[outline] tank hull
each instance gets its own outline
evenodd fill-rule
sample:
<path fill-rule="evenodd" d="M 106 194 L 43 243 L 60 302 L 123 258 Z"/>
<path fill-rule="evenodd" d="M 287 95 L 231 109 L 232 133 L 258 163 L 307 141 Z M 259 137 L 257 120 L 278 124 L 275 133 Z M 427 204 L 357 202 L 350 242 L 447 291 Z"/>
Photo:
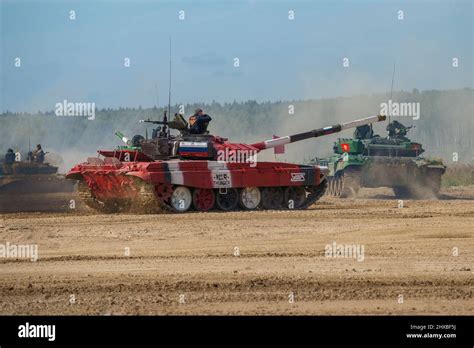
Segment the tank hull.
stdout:
<path fill-rule="evenodd" d="M 64 175 L 57 174 L 58 168 L 47 164 L 43 164 L 24 162 L 16 162 L 12 165 L 0 165 L 0 193 L 12 195 L 23 194 L 48 193 L 69 192 L 74 192 L 74 182 L 65 179 Z"/>
<path fill-rule="evenodd" d="M 356 195 L 360 187 L 372 188 L 385 187 L 393 188 L 395 195 L 399 198 L 436 198 L 439 194 L 441 183 L 441 178 L 446 169 L 442 161 L 433 159 L 402 157 L 366 156 L 345 154 L 340 156 L 333 156 L 328 160 L 327 165 L 329 169 L 328 180 L 329 187 L 326 194 L 339 197 L 352 197 Z"/>
<path fill-rule="evenodd" d="M 270 209 L 302 209 L 307 208 L 323 195 L 326 187 L 326 178 L 327 170 L 318 166 L 300 165 L 276 162 L 242 163 L 234 163 L 205 160 L 176 160 L 145 162 L 122 162 L 115 158 L 90 158 L 87 162 L 77 165 L 67 174 L 67 178 L 80 181 L 80 191 L 86 203 L 92 208 L 105 212 L 121 212 L 137 210 L 139 212 L 156 212 L 169 211 L 182 212 L 190 210 L 206 211 L 215 209 L 226 210 L 246 209 L 250 210 L 259 208 Z"/>

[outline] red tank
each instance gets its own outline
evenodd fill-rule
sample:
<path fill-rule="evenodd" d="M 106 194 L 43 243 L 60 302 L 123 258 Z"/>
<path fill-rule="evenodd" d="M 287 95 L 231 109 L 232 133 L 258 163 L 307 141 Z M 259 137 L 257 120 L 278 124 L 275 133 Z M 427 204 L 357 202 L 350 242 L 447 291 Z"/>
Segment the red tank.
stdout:
<path fill-rule="evenodd" d="M 152 139 L 145 139 L 141 136 L 135 136 L 131 142 L 121 134 L 116 132 L 127 144 L 111 151 L 98 150 L 101 157 L 88 158 L 86 162 L 77 165 L 68 172 L 67 179 L 79 180 L 79 193 L 87 205 L 102 212 L 159 212 L 164 211 L 185 212 L 191 209 L 198 211 L 209 211 L 216 208 L 225 211 L 263 209 L 305 209 L 317 201 L 325 193 L 327 168 L 319 166 L 274 162 L 259 162 L 257 159 L 259 151 L 307 139 L 335 133 L 345 129 L 384 120 L 386 116 L 375 116 L 311 131 L 252 144 L 232 143 L 224 138 L 207 134 L 195 135 L 189 133 L 188 125 L 181 115 L 176 114 L 173 121 L 167 122 L 166 112 L 162 121 L 142 121 L 159 125 L 153 132 Z M 179 131 L 178 135 L 169 134 L 171 128 Z"/>

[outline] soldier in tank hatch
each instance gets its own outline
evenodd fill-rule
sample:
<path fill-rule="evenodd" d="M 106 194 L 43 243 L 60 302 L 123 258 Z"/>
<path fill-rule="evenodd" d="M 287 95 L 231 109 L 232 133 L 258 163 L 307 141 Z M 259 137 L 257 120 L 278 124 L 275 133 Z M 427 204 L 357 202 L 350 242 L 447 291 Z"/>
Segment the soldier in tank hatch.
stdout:
<path fill-rule="evenodd" d="M 33 157 L 35 162 L 39 163 L 43 163 L 45 158 L 45 153 L 42 148 L 41 145 L 42 144 L 38 144 L 35 151 L 33 151 Z"/>
<path fill-rule="evenodd" d="M 3 162 L 7 165 L 10 165 L 14 163 L 15 161 L 15 154 L 12 148 L 8 149 L 6 154 L 5 155 L 5 162 Z"/>
<path fill-rule="evenodd" d="M 189 119 L 189 127 L 190 134 L 204 134 L 207 132 L 207 128 L 211 120 L 212 120 L 210 116 L 206 114 L 203 114 L 203 110 L 199 108 L 197 110 L 196 108 L 194 115 L 190 116 Z"/>
<path fill-rule="evenodd" d="M 406 137 L 408 129 L 412 128 L 411 127 L 407 127 L 397 121 L 391 121 L 393 122 L 389 123 L 386 129 L 388 132 L 388 137 L 390 138 L 394 138 L 401 139 L 407 141 L 409 141 Z"/>

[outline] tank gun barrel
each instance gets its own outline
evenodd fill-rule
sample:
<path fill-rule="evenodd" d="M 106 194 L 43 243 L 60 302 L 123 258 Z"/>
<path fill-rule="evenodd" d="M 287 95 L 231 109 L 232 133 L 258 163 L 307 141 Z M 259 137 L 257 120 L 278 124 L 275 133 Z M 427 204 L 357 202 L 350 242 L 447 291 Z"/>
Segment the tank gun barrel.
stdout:
<path fill-rule="evenodd" d="M 383 115 L 377 115 L 343 123 L 321 128 L 306 132 L 264 141 L 250 145 L 260 150 L 267 149 L 311 138 L 323 136 L 339 132 L 343 130 L 369 124 L 371 123 L 384 121 L 387 117 Z"/>
<path fill-rule="evenodd" d="M 130 145 L 131 142 L 127 137 L 126 138 L 124 134 L 119 131 L 116 131 L 115 134 L 118 138 L 122 140 L 125 144 Z"/>

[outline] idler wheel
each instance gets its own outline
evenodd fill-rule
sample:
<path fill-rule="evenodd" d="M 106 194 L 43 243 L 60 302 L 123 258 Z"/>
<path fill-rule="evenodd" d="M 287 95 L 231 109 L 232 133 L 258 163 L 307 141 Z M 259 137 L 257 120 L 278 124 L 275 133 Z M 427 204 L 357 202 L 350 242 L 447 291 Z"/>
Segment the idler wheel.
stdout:
<path fill-rule="evenodd" d="M 173 209 L 178 212 L 183 212 L 187 211 L 190 207 L 192 202 L 192 197 L 191 192 L 188 187 L 182 186 L 179 186 L 175 187 L 171 195 L 170 204 Z"/>
<path fill-rule="evenodd" d="M 281 208 L 284 198 L 284 196 L 283 191 L 281 187 L 265 187 L 262 191 L 262 199 L 261 203 L 263 208 L 266 209 L 277 209 Z"/>
<path fill-rule="evenodd" d="M 302 186 L 290 186 L 285 189 L 284 194 L 284 203 L 287 209 L 299 209 L 305 205 L 306 201 L 306 191 L 304 187 Z"/>
<path fill-rule="evenodd" d="M 240 197 L 239 201 L 240 205 L 243 209 L 250 210 L 256 209 L 260 203 L 261 201 L 261 193 L 259 188 L 257 187 L 245 187 L 247 188 L 243 188 L 240 192 Z"/>
<path fill-rule="evenodd" d="M 224 192 L 226 193 L 218 191 L 218 193 L 216 199 L 216 203 L 219 208 L 220 209 L 226 211 L 237 209 L 236 208 L 239 202 L 239 195 L 237 190 L 233 188 L 229 188 Z"/>
<path fill-rule="evenodd" d="M 335 180 L 331 177 L 329 178 L 328 179 L 328 188 L 326 192 L 326 195 L 330 196 L 334 196 L 334 184 Z"/>
<path fill-rule="evenodd" d="M 211 189 L 195 189 L 193 193 L 193 205 L 196 210 L 201 211 L 206 211 L 210 210 L 214 207 L 215 201 L 215 195 L 213 190 Z"/>
<path fill-rule="evenodd" d="M 331 182 L 331 195 L 335 197 L 336 196 L 338 195 L 337 191 L 338 187 L 338 181 L 337 177 L 332 177 Z"/>

